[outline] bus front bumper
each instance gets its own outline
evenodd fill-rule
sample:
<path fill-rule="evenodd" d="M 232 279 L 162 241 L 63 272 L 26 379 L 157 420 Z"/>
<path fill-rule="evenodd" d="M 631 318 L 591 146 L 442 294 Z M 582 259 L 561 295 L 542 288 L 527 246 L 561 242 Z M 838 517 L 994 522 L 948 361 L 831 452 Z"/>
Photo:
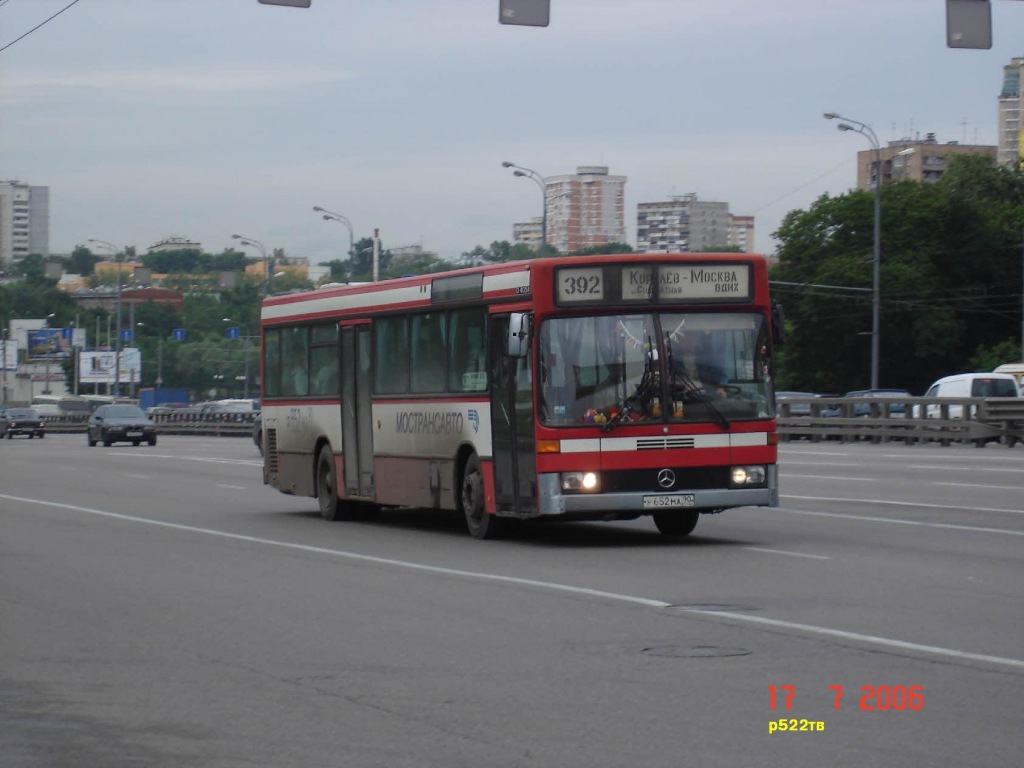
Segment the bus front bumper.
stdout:
<path fill-rule="evenodd" d="M 703 512 L 714 512 L 733 507 L 756 506 L 778 507 L 777 469 L 773 466 L 769 468 L 766 486 L 753 488 L 712 488 L 686 489 L 670 492 L 657 491 L 620 493 L 567 493 L 562 491 L 559 473 L 547 473 L 539 475 L 539 514 L 544 517 L 555 516 L 596 519 L 622 517 L 634 517 L 672 510 L 691 509 Z"/>

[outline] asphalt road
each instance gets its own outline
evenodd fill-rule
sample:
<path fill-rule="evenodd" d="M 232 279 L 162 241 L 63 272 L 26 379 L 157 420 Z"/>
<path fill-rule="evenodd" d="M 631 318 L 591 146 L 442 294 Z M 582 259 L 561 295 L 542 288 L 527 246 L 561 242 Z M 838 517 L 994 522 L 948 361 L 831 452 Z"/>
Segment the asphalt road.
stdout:
<path fill-rule="evenodd" d="M 782 447 L 783 506 L 704 516 L 690 539 L 671 543 L 649 522 L 535 525 L 504 541 L 476 541 L 453 516 L 402 509 L 350 523 L 325 523 L 311 500 L 286 497 L 262 486 L 259 457 L 250 439 L 162 437 L 156 447 L 87 448 L 82 435 L 49 435 L 45 440 L 0 440 L 0 768 L 63 768 L 303 766 L 585 767 L 768 766 L 1019 766 L 1024 748 L 1024 557 L 1024 450 L 790 443 Z"/>

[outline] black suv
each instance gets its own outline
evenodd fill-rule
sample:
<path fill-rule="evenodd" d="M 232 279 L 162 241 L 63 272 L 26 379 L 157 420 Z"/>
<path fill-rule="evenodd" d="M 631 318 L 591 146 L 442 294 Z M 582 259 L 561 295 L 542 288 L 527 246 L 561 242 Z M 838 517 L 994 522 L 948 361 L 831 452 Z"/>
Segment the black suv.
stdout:
<path fill-rule="evenodd" d="M 101 406 L 90 415 L 87 427 L 87 441 L 91 448 L 99 442 L 109 446 L 116 442 L 130 442 L 137 447 L 144 440 L 151 446 L 156 445 L 157 440 L 156 425 L 137 405 L 115 403 Z"/>

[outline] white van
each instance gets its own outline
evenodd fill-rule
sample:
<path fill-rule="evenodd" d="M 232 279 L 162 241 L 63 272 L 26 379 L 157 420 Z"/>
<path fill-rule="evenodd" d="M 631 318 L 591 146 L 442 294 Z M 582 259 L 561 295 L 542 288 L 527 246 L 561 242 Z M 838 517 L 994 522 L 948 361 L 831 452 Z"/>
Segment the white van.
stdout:
<path fill-rule="evenodd" d="M 993 373 L 1007 373 L 1011 375 L 1016 379 L 1020 395 L 1024 397 L 1024 361 L 1017 363 L 1011 363 L 1000 365 L 994 369 Z"/>
<path fill-rule="evenodd" d="M 941 397 L 964 398 L 1019 397 L 1020 393 L 1016 379 L 1010 373 L 980 372 L 956 374 L 944 377 L 933 383 L 923 397 L 934 398 Z M 936 404 L 926 405 L 926 418 L 941 418 L 941 407 Z M 949 405 L 948 410 L 948 418 L 963 418 L 963 405 Z M 919 408 L 915 405 L 915 416 L 919 416 Z"/>

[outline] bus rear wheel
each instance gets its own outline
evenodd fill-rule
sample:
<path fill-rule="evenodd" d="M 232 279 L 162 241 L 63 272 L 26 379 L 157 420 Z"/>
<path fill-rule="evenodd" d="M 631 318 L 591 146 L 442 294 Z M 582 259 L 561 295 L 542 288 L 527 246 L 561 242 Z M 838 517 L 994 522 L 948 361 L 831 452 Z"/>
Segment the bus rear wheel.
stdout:
<path fill-rule="evenodd" d="M 332 521 L 346 519 L 350 516 L 347 513 L 348 503 L 338 498 L 335 466 L 333 452 L 329 445 L 324 445 L 318 456 L 316 474 L 316 485 L 318 502 L 321 515 L 325 520 Z"/>
<path fill-rule="evenodd" d="M 673 537 L 681 537 L 689 535 L 695 528 L 699 518 L 699 512 L 687 510 L 688 511 L 679 511 L 655 513 L 653 516 L 656 527 L 663 535 Z"/>
<path fill-rule="evenodd" d="M 474 453 L 467 460 L 463 473 L 460 494 L 460 505 L 465 518 L 468 531 L 475 539 L 489 539 L 499 537 L 506 521 L 486 512 L 484 502 L 484 492 L 483 477 L 478 457 Z"/>

